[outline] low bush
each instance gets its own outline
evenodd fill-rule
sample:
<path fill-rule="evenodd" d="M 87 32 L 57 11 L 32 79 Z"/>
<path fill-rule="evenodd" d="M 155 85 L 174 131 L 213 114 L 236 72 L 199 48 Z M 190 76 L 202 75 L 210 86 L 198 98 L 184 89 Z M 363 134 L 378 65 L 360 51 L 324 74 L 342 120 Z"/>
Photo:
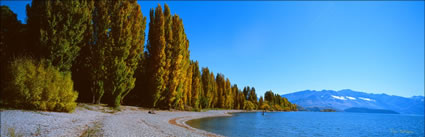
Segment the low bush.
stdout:
<path fill-rule="evenodd" d="M 250 101 L 245 101 L 244 104 L 244 109 L 247 110 L 252 110 L 256 109 L 256 108 L 255 104 Z"/>
<path fill-rule="evenodd" d="M 274 110 L 277 111 L 282 111 L 283 109 L 280 105 L 276 104 L 274 106 Z"/>
<path fill-rule="evenodd" d="M 5 88 L 2 97 L 3 105 L 21 109 L 31 109 L 47 111 L 51 111 L 70 112 L 74 110 L 76 106 L 75 100 L 77 99 L 78 93 L 73 90 L 73 82 L 71 79 L 71 74 L 68 72 L 61 72 L 56 68 L 46 62 L 48 61 L 42 61 L 38 62 L 31 59 L 24 58 L 22 59 L 17 59 L 10 63 L 8 67 L 7 80 L 5 83 Z"/>

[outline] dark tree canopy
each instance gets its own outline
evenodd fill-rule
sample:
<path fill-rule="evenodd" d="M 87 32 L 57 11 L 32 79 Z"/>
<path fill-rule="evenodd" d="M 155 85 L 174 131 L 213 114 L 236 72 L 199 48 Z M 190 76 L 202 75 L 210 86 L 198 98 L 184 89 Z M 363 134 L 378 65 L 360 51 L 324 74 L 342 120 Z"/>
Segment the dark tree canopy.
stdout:
<path fill-rule="evenodd" d="M 31 5 L 27 5 L 28 24 L 22 24 L 17 20 L 16 15 L 6 6 L 1 6 L 1 37 L 0 46 L 1 76 L 1 86 L 14 87 L 3 83 L 9 76 L 4 70 L 17 58 L 41 66 L 49 66 L 52 71 L 46 71 L 46 76 L 52 75 L 67 76 L 66 81 L 57 80 L 58 83 L 75 83 L 67 85 L 68 91 L 73 91 L 72 86 L 78 93 L 78 102 L 105 103 L 112 107 L 118 108 L 122 104 L 164 109 L 195 110 L 212 108 L 233 109 L 244 109 L 248 110 L 261 109 L 284 111 L 296 110 L 296 105 L 269 90 L 258 99 L 255 88 L 246 85 L 242 90 L 222 73 L 214 73 L 207 67 L 200 68 L 199 62 L 190 58 L 189 41 L 185 31 L 182 18 L 178 15 L 172 13 L 168 5 L 159 5 L 149 11 L 149 32 L 147 32 L 147 43 L 145 44 L 146 17 L 142 14 L 139 3 L 133 0 L 100 1 L 90 0 L 62 1 L 50 0 L 33 0 Z M 73 104 L 77 94 L 73 94 L 73 98 L 67 102 Z M 2 97 L 8 97 L 8 94 L 1 93 Z M 41 81 L 50 81 L 47 79 L 37 78 Z M 28 80 L 28 85 L 35 81 Z M 21 41 L 24 37 L 28 41 Z"/>

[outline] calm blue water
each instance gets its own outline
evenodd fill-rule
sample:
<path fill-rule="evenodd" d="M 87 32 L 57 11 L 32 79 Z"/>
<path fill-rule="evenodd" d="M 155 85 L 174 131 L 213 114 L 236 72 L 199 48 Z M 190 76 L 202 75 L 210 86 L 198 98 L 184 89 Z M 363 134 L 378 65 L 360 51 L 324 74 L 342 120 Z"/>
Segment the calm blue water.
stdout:
<path fill-rule="evenodd" d="M 186 122 L 193 127 L 205 130 L 211 132 L 231 137 L 271 136 L 300 137 L 312 137 L 370 137 L 415 136 L 424 137 L 424 116 L 395 114 L 379 114 L 357 113 L 335 112 L 268 112 L 264 115 L 260 112 L 254 112 L 252 113 L 236 113 L 231 117 L 218 117 L 197 119 Z"/>

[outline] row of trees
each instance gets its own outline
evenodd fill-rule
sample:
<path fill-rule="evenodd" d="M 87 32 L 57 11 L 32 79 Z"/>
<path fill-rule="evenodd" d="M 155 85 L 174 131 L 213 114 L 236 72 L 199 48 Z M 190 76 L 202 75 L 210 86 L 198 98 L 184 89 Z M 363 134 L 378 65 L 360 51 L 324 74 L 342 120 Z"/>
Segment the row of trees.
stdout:
<path fill-rule="evenodd" d="M 46 62 L 64 75 L 72 75 L 73 84 L 67 84 L 79 91 L 78 102 L 106 103 L 114 108 L 124 104 L 166 109 L 195 110 L 206 108 L 246 109 L 259 109 L 265 101 L 258 102 L 255 88 L 245 87 L 241 91 L 236 84 L 231 84 L 230 80 L 220 73 L 215 74 L 207 68 L 200 69 L 198 61 L 190 60 L 189 41 L 185 33 L 182 19 L 176 14 L 172 15 L 168 6 L 164 4 L 164 9 L 159 5 L 154 9 L 150 9 L 150 17 L 148 38 L 145 46 L 145 39 L 146 19 L 141 12 L 140 7 L 135 0 L 99 1 L 88 0 L 66 1 L 42 0 L 33 0 L 31 6 L 27 5 L 27 24 L 22 24 L 16 20 L 16 15 L 5 6 L 2 6 L 2 33 L 0 50 L 2 70 L 5 76 L 1 78 L 3 84 L 8 77 L 12 77 L 6 67 L 16 58 L 29 58 L 33 60 Z M 281 110 L 296 110 L 285 98 L 270 100 L 266 93 L 268 104 L 291 108 Z M 8 95 L 3 92 L 16 92 L 2 89 L 2 95 Z M 2 100 L 6 100 L 7 96 L 2 96 Z M 7 83 L 1 86 L 8 87 Z"/>
<path fill-rule="evenodd" d="M 267 110 L 286 111 L 290 111 L 297 110 L 297 106 L 288 101 L 287 98 L 283 97 L 278 94 L 274 94 L 271 90 L 266 92 L 265 91 L 264 100 L 263 97 L 260 97 L 259 101 L 259 105 L 260 109 Z"/>
<path fill-rule="evenodd" d="M 46 62 L 47 66 L 53 66 L 63 75 L 72 74 L 72 79 L 77 84 L 72 83 L 68 85 L 75 88 L 81 93 L 79 97 L 86 96 L 85 92 L 90 92 L 95 102 L 100 103 L 103 97 L 103 102 L 115 107 L 119 106 L 125 96 L 133 89 L 135 81 L 134 72 L 138 68 L 138 64 L 141 60 L 145 38 L 144 32 L 146 19 L 142 14 L 140 7 L 135 1 L 101 1 L 85 0 L 67 1 L 45 0 L 33 0 L 31 5 L 27 5 L 27 24 L 22 24 L 16 20 L 16 16 L 7 6 L 2 6 L 2 39 L 1 46 L 2 74 L 2 87 L 7 87 L 11 85 L 7 80 L 12 79 L 16 79 L 10 70 L 12 66 L 8 65 L 16 58 L 23 58 L 33 60 L 36 62 Z M 87 81 L 89 89 L 85 89 L 80 84 Z M 2 92 L 17 92 L 19 91 L 7 90 L 10 88 L 2 88 Z M 1 99 L 4 102 L 10 101 L 7 96 Z M 30 83 L 26 83 L 27 88 L 35 84 Z M 45 77 L 36 77 L 41 81 Z M 39 85 L 46 87 L 52 85 Z M 37 65 L 41 63 L 33 63 Z"/>

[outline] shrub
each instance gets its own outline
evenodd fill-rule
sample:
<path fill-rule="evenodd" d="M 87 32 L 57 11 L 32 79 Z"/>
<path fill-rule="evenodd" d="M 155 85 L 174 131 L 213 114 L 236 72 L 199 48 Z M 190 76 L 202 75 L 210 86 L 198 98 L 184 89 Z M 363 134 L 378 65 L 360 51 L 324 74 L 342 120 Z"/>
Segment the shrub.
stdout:
<path fill-rule="evenodd" d="M 274 106 L 274 110 L 278 111 L 282 111 L 283 109 L 280 105 L 276 104 Z"/>
<path fill-rule="evenodd" d="M 209 99 L 207 97 L 201 96 L 200 101 L 200 107 L 203 108 L 207 108 L 208 107 Z"/>
<path fill-rule="evenodd" d="M 268 103 L 263 103 L 260 107 L 261 110 L 269 110 L 270 109 L 270 105 L 266 104 Z"/>
<path fill-rule="evenodd" d="M 244 109 L 247 110 L 254 110 L 255 109 L 255 105 L 250 101 L 245 101 L 244 104 Z"/>
<path fill-rule="evenodd" d="M 48 61 L 43 61 L 37 62 L 33 60 L 24 58 L 25 59 L 17 59 L 12 62 L 11 63 L 8 68 L 8 80 L 5 85 L 5 89 L 2 98 L 4 105 L 10 107 L 26 109 L 69 112 L 74 110 L 76 106 L 75 100 L 79 94 L 73 90 L 73 82 L 71 79 L 71 74 L 68 72 L 61 72 L 56 68 L 46 63 Z"/>

